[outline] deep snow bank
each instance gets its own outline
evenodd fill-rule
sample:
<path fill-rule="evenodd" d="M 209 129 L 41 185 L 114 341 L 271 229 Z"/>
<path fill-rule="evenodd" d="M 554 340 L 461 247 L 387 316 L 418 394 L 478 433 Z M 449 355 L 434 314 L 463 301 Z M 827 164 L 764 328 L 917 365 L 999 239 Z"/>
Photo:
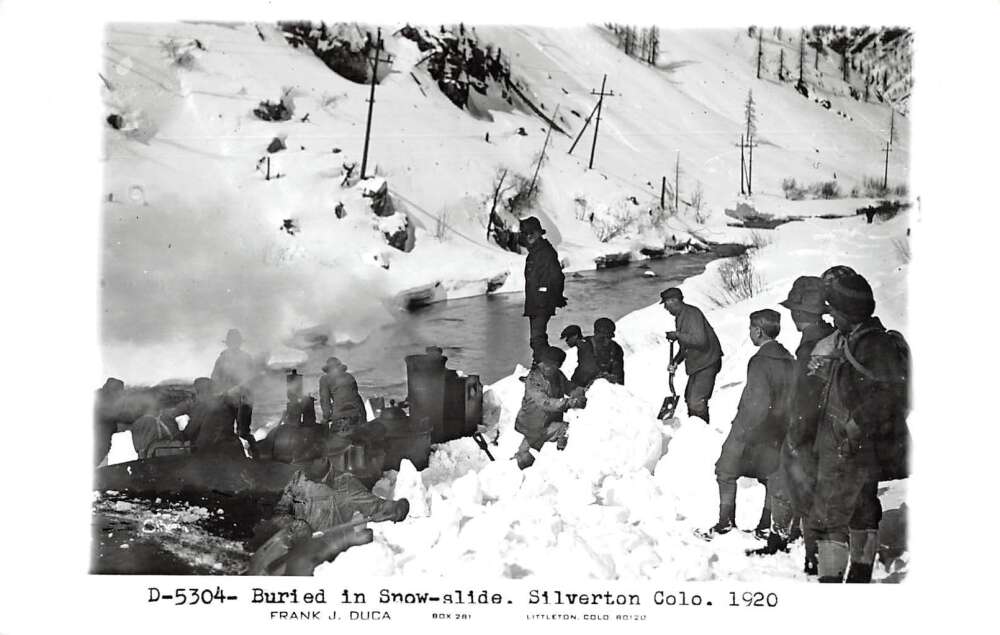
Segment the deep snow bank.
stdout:
<path fill-rule="evenodd" d="M 523 393 L 523 369 L 489 387 L 484 398 L 488 440 L 500 433 L 491 464 L 469 438 L 436 446 L 428 469 L 419 474 L 405 463 L 399 473 L 389 473 L 375 488 L 383 496 L 408 497 L 413 505 L 411 517 L 399 525 L 375 524 L 375 542 L 349 551 L 317 570 L 317 575 L 414 574 L 470 578 L 506 577 L 711 580 L 803 579 L 801 542 L 788 553 L 764 559 L 747 557 L 743 550 L 761 545 L 751 534 L 737 531 L 705 543 L 693 531 L 715 522 L 718 498 L 713 468 L 742 391 L 747 361 L 754 351 L 745 331 L 749 312 L 770 306 L 784 313 L 781 341 L 792 351 L 799 340 L 787 312 L 778 305 L 797 275 L 820 273 L 831 264 L 849 264 L 868 277 L 875 291 L 879 314 L 889 328 L 905 329 L 906 264 L 894 254 L 892 240 L 906 240 L 907 216 L 883 224 L 866 225 L 863 218 L 795 223 L 780 227 L 756 257 L 767 287 L 760 296 L 716 310 L 706 300 L 718 283 L 716 266 L 683 285 L 690 302 L 703 307 L 719 335 L 726 355 L 711 405 L 712 425 L 680 415 L 672 426 L 663 426 L 654 418 L 666 389 L 667 344 L 663 334 L 674 322 L 658 304 L 636 312 L 619 321 L 618 337 L 626 351 L 626 387 L 599 382 L 591 389 L 586 409 L 568 413 L 571 440 L 563 453 L 546 444 L 533 467 L 521 473 L 510 459 L 522 437 L 512 427 Z M 756 525 L 765 491 L 756 481 L 740 479 L 736 523 L 747 531 Z M 905 500 L 905 482 L 891 482 L 879 492 L 888 513 L 899 509 Z M 893 571 L 906 571 L 907 553 L 888 562 Z M 891 571 L 876 566 L 875 579 L 886 578 Z M 563 371 L 573 369 L 571 354 Z M 683 391 L 682 370 L 676 385 Z"/>

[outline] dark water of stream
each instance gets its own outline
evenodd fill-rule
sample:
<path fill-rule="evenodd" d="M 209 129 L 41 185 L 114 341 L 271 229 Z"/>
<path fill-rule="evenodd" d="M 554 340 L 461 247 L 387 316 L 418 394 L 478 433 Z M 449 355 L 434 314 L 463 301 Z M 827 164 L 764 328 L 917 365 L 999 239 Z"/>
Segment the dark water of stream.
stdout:
<path fill-rule="evenodd" d="M 405 356 L 424 352 L 426 346 L 440 346 L 448 358 L 448 367 L 470 374 L 478 374 L 483 384 L 492 383 L 510 374 L 517 364 L 527 365 L 530 361 L 527 320 L 523 315 L 523 293 L 486 295 L 438 303 L 400 313 L 396 322 L 374 332 L 364 342 L 350 346 L 313 348 L 307 362 L 298 366 L 298 373 L 304 375 L 306 392 L 317 392 L 320 369 L 327 356 L 336 355 L 347 365 L 358 381 L 362 395 L 401 399 L 406 395 Z M 565 292 L 569 304 L 550 321 L 548 329 L 550 343 L 560 345 L 559 332 L 569 324 L 579 324 L 585 333 L 591 333 L 594 320 L 603 316 L 616 320 L 629 313 L 657 302 L 660 291 L 701 273 L 709 261 L 743 253 L 743 245 L 717 245 L 710 252 L 674 255 L 624 266 L 577 273 L 567 275 Z M 279 377 L 266 383 L 257 395 L 254 416 L 254 428 L 281 415 L 285 400 L 284 384 Z"/>

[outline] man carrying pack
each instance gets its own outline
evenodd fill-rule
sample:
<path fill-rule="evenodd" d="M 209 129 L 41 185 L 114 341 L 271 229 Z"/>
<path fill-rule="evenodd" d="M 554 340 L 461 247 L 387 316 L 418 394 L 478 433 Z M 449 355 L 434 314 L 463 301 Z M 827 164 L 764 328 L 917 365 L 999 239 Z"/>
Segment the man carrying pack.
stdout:
<path fill-rule="evenodd" d="M 848 582 L 870 583 L 878 542 L 878 528 L 882 513 L 877 493 L 878 481 L 906 477 L 908 441 L 905 421 L 908 410 L 909 349 L 900 333 L 886 330 L 874 313 L 875 303 L 871 287 L 861 275 L 847 274 L 831 281 L 826 300 L 839 336 L 835 355 L 828 356 L 827 368 L 815 365 L 815 370 L 829 377 L 820 405 L 821 414 L 816 435 L 817 479 L 807 526 L 816 533 L 818 549 L 818 570 L 820 582 L 843 582 L 849 560 Z"/>
<path fill-rule="evenodd" d="M 524 316 L 529 318 L 529 342 L 533 355 L 533 362 L 538 362 L 540 351 L 548 347 L 547 324 L 558 308 L 565 307 L 567 302 L 563 294 L 565 280 L 556 250 L 543 236 L 545 231 L 536 217 L 528 217 L 520 221 L 520 232 L 522 239 L 528 250 L 524 271 L 525 291 Z"/>
<path fill-rule="evenodd" d="M 794 357 L 775 339 L 780 332 L 780 314 L 770 308 L 750 313 L 749 338 L 758 350 L 748 362 L 746 383 L 729 433 L 722 447 L 716 468 L 720 499 L 718 524 L 698 535 L 709 540 L 719 534 L 729 533 L 735 526 L 737 480 L 741 477 L 755 478 L 766 485 L 770 475 L 777 469 L 780 445 L 785 436 L 794 370 Z"/>
<path fill-rule="evenodd" d="M 572 379 L 573 383 L 580 386 L 589 387 L 595 380 L 603 378 L 612 383 L 624 385 L 624 371 L 623 350 L 619 344 L 614 341 L 615 323 L 610 318 L 602 317 L 594 322 L 594 335 L 583 340 L 578 347 L 578 363 Z"/>
<path fill-rule="evenodd" d="M 684 393 L 684 397 L 689 416 L 696 416 L 709 423 L 709 412 L 708 403 L 713 393 L 716 377 L 721 369 L 721 360 L 723 353 L 717 335 L 700 310 L 683 302 L 683 294 L 679 288 L 671 287 L 661 293 L 661 304 L 675 318 L 676 330 L 666 333 L 667 340 L 680 342 L 679 352 L 670 362 L 669 371 L 674 372 L 682 360 L 685 364 L 685 370 L 688 378 Z"/>
<path fill-rule="evenodd" d="M 323 374 L 319 381 L 319 389 L 320 403 L 323 416 L 322 422 L 334 432 L 348 434 L 366 422 L 366 412 L 363 399 L 360 395 L 357 382 L 353 375 L 348 372 L 348 367 L 335 357 L 329 357 L 322 368 Z"/>

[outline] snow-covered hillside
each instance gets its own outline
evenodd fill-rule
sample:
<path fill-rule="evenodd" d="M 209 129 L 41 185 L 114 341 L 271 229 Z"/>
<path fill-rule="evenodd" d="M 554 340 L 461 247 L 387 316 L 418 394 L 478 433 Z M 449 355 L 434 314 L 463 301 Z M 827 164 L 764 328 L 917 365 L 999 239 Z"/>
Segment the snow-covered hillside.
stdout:
<path fill-rule="evenodd" d="M 384 26 L 385 48 L 395 59 L 376 91 L 368 170 L 384 180 L 392 206 L 377 217 L 370 208 L 372 183 L 344 182 L 344 164 L 361 163 L 369 87 L 334 74 L 309 48 L 291 46 L 276 25 L 186 23 L 180 24 L 113 24 L 107 28 L 103 95 L 112 124 L 106 129 L 102 302 L 102 346 L 105 373 L 134 382 L 205 374 L 228 327 L 242 328 L 251 350 L 283 355 L 296 330 L 316 327 L 336 342 L 362 339 L 373 327 L 392 319 L 401 293 L 428 286 L 438 299 L 481 293 L 503 281 L 500 292 L 518 289 L 523 258 L 486 240 L 486 226 L 498 169 L 530 178 L 547 130 L 546 122 L 517 99 L 511 108 L 460 110 L 430 79 L 417 44 Z M 745 30 L 663 32 L 659 64 L 652 68 L 622 54 L 609 32 L 597 27 L 566 29 L 478 27 L 477 42 L 503 51 L 513 85 L 539 110 L 555 118 L 567 134 L 553 133 L 539 179 L 537 203 L 521 213 L 538 215 L 569 269 L 593 268 L 595 256 L 690 241 L 741 239 L 746 233 L 727 229 L 724 208 L 734 208 L 740 180 L 739 136 L 744 130 L 744 103 L 751 88 L 756 103 L 758 147 L 754 148 L 754 206 L 761 212 L 787 207 L 781 182 L 792 177 L 801 185 L 836 180 L 845 195 L 867 177 L 880 177 L 890 112 L 885 105 L 858 102 L 832 90 L 804 98 L 788 84 L 755 79 L 756 42 Z M 615 96 L 605 99 L 593 170 L 586 170 L 593 122 L 572 156 L 566 152 L 592 109 L 604 75 Z M 890 185 L 907 181 L 909 136 L 907 120 L 896 117 L 896 138 L 889 161 Z M 665 219 L 659 213 L 660 179 L 672 176 L 679 151 L 681 212 Z M 292 113 L 287 121 L 262 121 L 251 113 L 264 101 L 283 102 Z M 698 186 L 704 191 L 706 225 L 699 225 L 689 204 Z M 409 225 L 406 252 L 388 245 L 385 236 Z M 286 149 L 267 152 L 276 137 Z M 620 231 L 605 243 L 609 223 Z M 812 99 L 830 99 L 830 110 Z"/>

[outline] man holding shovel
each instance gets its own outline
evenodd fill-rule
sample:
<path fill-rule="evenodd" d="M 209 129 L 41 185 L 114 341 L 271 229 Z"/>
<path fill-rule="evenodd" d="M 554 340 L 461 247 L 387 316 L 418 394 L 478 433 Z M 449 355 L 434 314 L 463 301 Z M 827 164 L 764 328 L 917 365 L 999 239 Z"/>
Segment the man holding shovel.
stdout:
<path fill-rule="evenodd" d="M 679 288 L 671 287 L 661 292 L 661 304 L 675 318 L 676 330 L 667 332 L 666 336 L 669 341 L 679 343 L 679 352 L 670 359 L 669 372 L 674 373 L 681 362 L 685 362 L 685 370 L 688 378 L 684 393 L 684 398 L 689 416 L 698 417 L 709 423 L 708 402 L 713 393 L 716 377 L 721 368 L 721 360 L 723 353 L 719 340 L 713 328 L 699 309 L 683 302 L 683 294 Z"/>

